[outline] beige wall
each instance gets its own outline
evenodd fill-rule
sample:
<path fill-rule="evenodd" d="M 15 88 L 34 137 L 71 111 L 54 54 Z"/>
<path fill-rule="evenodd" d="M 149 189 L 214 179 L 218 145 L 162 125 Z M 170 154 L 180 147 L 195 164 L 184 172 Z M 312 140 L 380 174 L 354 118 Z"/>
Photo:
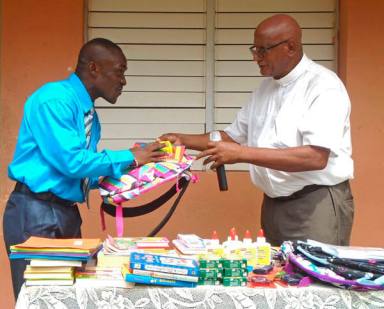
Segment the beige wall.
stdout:
<path fill-rule="evenodd" d="M 383 63 L 381 55 L 384 45 L 380 31 L 384 25 L 382 14 L 384 7 L 384 2 L 371 0 L 364 1 L 340 0 L 340 73 L 346 83 L 353 104 L 352 125 L 354 156 L 356 167 L 356 178 L 352 183 L 356 204 L 356 218 L 353 230 L 352 243 L 357 245 L 384 246 L 382 222 L 384 211 L 379 193 L 382 188 L 381 176 L 384 172 L 384 164 L 379 156 L 384 150 L 384 110 L 382 86 L 384 81 L 383 74 Z M 83 1 L 77 0 L 52 1 L 48 0 L 2 0 L 2 14 L 1 77 L 0 99 L 1 113 L 1 154 L 0 159 L 1 215 L 13 184 L 7 177 L 6 168 L 12 157 L 25 98 L 37 87 L 47 81 L 64 78 L 75 64 L 77 52 L 83 41 Z M 222 240 L 227 235 L 227 231 L 233 226 L 238 228 L 240 235 L 248 228 L 254 236 L 259 227 L 261 192 L 251 184 L 247 173 L 233 172 L 228 174 L 230 191 L 221 194 L 217 188 L 215 173 L 199 173 L 200 183 L 191 185 L 173 217 L 160 234 L 173 238 L 177 232 L 193 232 L 207 237 L 215 228 Z M 159 222 L 170 205 L 142 218 L 125 220 L 126 235 L 144 235 Z M 1 238 L 0 249 L 0 287 L 6 297 L 0 297 L 0 308 L 10 308 L 13 304 L 9 269 L 2 238 L 2 228 L 0 227 Z M 105 233 L 101 232 L 97 207 L 99 200 L 95 192 L 92 196 L 92 207 L 89 211 L 82 207 L 83 227 L 83 237 L 104 237 Z M 107 218 L 107 232 L 115 235 L 113 219 Z M 155 191 L 146 201 L 157 193 Z"/>

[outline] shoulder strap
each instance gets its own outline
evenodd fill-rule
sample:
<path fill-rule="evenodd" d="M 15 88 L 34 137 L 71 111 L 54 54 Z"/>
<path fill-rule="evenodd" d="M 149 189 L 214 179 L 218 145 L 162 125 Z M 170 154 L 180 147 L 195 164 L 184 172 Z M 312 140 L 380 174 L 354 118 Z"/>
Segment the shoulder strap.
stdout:
<path fill-rule="evenodd" d="M 178 182 L 162 195 L 151 202 L 139 206 L 133 207 L 122 207 L 122 217 L 134 217 L 144 215 L 149 213 L 157 209 L 163 205 L 177 193 L 179 193 L 176 199 L 166 215 L 160 223 L 150 232 L 148 236 L 151 237 L 155 236 L 163 227 L 168 221 L 174 212 L 179 202 L 186 190 L 189 184 L 190 179 L 185 178 L 187 177 L 181 177 Z M 101 209 L 108 214 L 116 218 L 117 207 L 113 205 L 107 204 L 102 201 Z"/>

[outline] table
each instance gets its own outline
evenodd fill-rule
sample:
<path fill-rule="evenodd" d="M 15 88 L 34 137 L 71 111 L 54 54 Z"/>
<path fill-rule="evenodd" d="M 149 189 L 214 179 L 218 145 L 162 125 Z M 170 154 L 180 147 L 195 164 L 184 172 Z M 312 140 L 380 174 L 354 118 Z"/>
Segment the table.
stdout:
<path fill-rule="evenodd" d="M 284 308 L 288 309 L 295 308 L 384 308 L 384 291 L 357 292 L 328 286 L 316 285 L 300 288 L 293 287 L 285 288 L 258 288 L 211 286 L 199 286 L 195 288 L 170 288 L 154 286 L 136 286 L 132 289 L 112 288 L 94 288 L 75 285 L 67 287 L 39 286 L 27 287 L 23 286 L 17 300 L 16 309 L 39 308 L 162 308 L 170 309 L 175 308 L 220 308 L 224 309 L 237 308 Z"/>

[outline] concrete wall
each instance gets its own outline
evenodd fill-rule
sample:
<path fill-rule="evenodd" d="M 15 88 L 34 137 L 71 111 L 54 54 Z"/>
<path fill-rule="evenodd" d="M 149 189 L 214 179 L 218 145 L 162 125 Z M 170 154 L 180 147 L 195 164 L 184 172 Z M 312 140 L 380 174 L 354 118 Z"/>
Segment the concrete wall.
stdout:
<path fill-rule="evenodd" d="M 356 201 L 356 215 L 351 244 L 384 247 L 382 220 L 384 213 L 380 192 L 382 185 L 381 177 L 384 173 L 384 163 L 379 156 L 384 150 L 384 110 L 382 86 L 384 81 L 382 54 L 384 47 L 381 33 L 384 23 L 382 16 L 384 2 L 379 0 L 356 1 L 348 0 L 340 0 L 340 45 L 339 72 L 345 82 L 352 101 L 352 126 L 354 157 L 356 165 L 355 180 L 351 183 Z M 1 26 L 2 41 L 0 55 L 1 64 L 0 69 L 1 82 L 0 93 L 1 118 L 0 125 L 1 142 L 0 169 L 0 202 L 2 206 L 0 212 L 1 217 L 8 196 L 14 184 L 7 178 L 7 166 L 12 158 L 25 99 L 39 86 L 48 81 L 65 78 L 75 65 L 77 53 L 83 41 L 83 0 L 62 0 L 58 1 L 44 0 L 3 0 Z M 247 172 L 233 172 L 228 174 L 230 191 L 223 193 L 218 191 L 214 172 L 199 173 L 200 183 L 191 185 L 174 215 L 160 234 L 173 238 L 179 232 L 193 232 L 205 237 L 209 236 L 213 229 L 217 230 L 221 239 L 225 238 L 229 229 L 233 226 L 237 227 L 241 237 L 246 229 L 250 229 L 254 236 L 259 227 L 261 192 L 251 184 Z M 102 233 L 99 222 L 98 197 L 96 192 L 92 196 L 92 210 L 82 207 L 83 227 L 83 237 L 105 237 L 107 232 L 115 236 L 114 221 L 107 217 L 107 231 Z M 145 217 L 125 220 L 125 235 L 135 236 L 145 235 L 160 221 L 170 206 L 166 205 L 161 209 Z M 10 308 L 14 305 L 8 263 L 2 239 L 2 230 L 0 226 L 0 288 L 4 295 L 0 299 L 0 308 Z M 139 202 L 145 202 L 157 194 L 155 192 Z"/>

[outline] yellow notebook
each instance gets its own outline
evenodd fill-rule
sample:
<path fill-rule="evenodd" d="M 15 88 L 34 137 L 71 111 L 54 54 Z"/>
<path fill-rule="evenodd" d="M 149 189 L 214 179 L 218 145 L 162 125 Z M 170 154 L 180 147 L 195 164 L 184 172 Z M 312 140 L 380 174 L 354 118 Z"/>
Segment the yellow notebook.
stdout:
<path fill-rule="evenodd" d="M 28 264 L 24 273 L 69 273 L 73 272 L 74 268 L 75 267 L 65 266 L 47 267 L 40 267 L 36 266 L 34 267 L 29 265 Z"/>

